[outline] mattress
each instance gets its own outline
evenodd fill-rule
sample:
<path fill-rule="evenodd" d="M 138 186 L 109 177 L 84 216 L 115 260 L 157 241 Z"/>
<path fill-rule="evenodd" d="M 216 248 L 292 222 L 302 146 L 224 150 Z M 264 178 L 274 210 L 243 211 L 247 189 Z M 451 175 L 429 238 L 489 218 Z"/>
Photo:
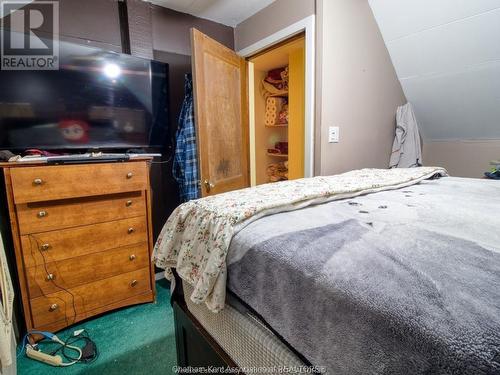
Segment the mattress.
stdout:
<path fill-rule="evenodd" d="M 255 374 L 266 374 L 279 371 L 285 368 L 300 368 L 305 366 L 304 362 L 290 349 L 268 328 L 256 317 L 249 313 L 243 313 L 229 304 L 219 313 L 210 312 L 204 304 L 196 304 L 186 297 L 186 303 L 189 310 L 205 329 L 244 372 Z M 192 292 L 192 287 L 183 283 L 184 295 L 189 296 Z"/>
<path fill-rule="evenodd" d="M 326 368 L 328 374 L 365 374 L 368 368 L 372 374 L 500 374 L 500 231 L 500 186 L 497 181 L 445 177 L 390 191 L 383 191 L 264 217 L 251 223 L 232 238 L 227 260 L 227 288 L 310 363 Z"/>

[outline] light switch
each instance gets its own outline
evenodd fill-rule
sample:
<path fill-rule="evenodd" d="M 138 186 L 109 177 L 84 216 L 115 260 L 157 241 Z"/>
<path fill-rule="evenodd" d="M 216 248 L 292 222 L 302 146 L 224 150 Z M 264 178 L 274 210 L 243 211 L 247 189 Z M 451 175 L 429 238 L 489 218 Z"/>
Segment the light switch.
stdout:
<path fill-rule="evenodd" d="M 329 127 L 328 132 L 328 142 L 331 143 L 338 143 L 339 141 L 339 127 L 335 126 L 331 126 L 333 127 Z"/>

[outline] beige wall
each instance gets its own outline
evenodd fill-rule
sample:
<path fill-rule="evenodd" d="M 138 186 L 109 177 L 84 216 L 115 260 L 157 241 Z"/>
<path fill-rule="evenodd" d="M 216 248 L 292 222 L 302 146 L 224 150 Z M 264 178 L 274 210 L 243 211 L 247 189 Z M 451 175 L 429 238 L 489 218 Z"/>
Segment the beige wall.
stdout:
<path fill-rule="evenodd" d="M 277 0 L 257 13 L 236 26 L 234 33 L 234 38 L 235 50 L 238 51 L 251 45 L 289 26 L 298 21 L 315 13 L 315 0 Z"/>
<path fill-rule="evenodd" d="M 240 50 L 312 14 L 316 14 L 316 75 L 315 174 L 332 174 L 365 167 L 387 168 L 395 130 L 395 114 L 397 106 L 404 104 L 406 100 L 383 40 L 367 0 L 278 0 L 235 27 L 235 49 Z M 336 144 L 327 143 L 328 126 L 340 126 L 340 142 Z"/>
<path fill-rule="evenodd" d="M 315 173 L 325 175 L 339 173 L 354 169 L 368 167 L 387 168 L 395 130 L 395 114 L 397 106 L 404 104 L 406 100 L 398 80 L 387 50 L 367 0 L 317 0 L 318 75 L 317 86 L 318 105 L 317 118 Z M 340 143 L 327 143 L 328 126 L 340 126 Z"/>
<path fill-rule="evenodd" d="M 481 141 L 469 140 L 457 140 L 455 141 L 425 141 L 423 148 L 423 160 L 425 165 L 440 166 L 445 167 L 451 175 L 461 177 L 470 177 L 477 178 L 482 177 L 484 172 L 488 171 L 491 167 L 489 161 L 500 159 L 500 140 L 487 140 Z"/>

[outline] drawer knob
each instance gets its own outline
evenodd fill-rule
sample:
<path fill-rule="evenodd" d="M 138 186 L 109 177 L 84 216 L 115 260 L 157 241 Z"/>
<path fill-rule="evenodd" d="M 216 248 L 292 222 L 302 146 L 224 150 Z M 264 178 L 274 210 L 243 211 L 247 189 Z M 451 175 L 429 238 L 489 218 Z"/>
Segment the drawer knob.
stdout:
<path fill-rule="evenodd" d="M 128 234 L 131 234 L 136 231 L 135 230 L 133 227 L 129 227 L 128 230 Z"/>
<path fill-rule="evenodd" d="M 134 279 L 134 281 L 133 279 L 130 284 L 133 288 L 134 287 L 138 284 L 138 281 Z"/>
<path fill-rule="evenodd" d="M 33 180 L 33 184 L 36 185 L 41 185 L 43 182 L 44 181 L 40 178 L 36 178 Z"/>
<path fill-rule="evenodd" d="M 135 254 L 131 254 L 129 257 L 130 262 L 131 261 L 134 261 L 136 259 L 136 255 Z"/>
<path fill-rule="evenodd" d="M 48 281 L 54 280 L 55 279 L 55 275 L 51 273 L 49 273 L 46 278 Z"/>
<path fill-rule="evenodd" d="M 133 200 L 127 200 L 126 202 L 126 206 L 129 207 L 131 206 L 133 202 L 131 201 Z"/>
<path fill-rule="evenodd" d="M 39 211 L 37 215 L 40 218 L 46 217 L 47 216 L 47 212 L 44 210 L 40 211 Z"/>
<path fill-rule="evenodd" d="M 49 249 L 50 248 L 50 244 L 46 243 L 44 244 L 42 244 L 40 248 L 41 248 L 42 251 L 45 251 Z"/>
<path fill-rule="evenodd" d="M 53 304 L 49 307 L 49 311 L 53 312 L 53 311 L 57 310 L 59 306 L 57 306 L 59 305 L 55 303 Z"/>
<path fill-rule="evenodd" d="M 128 172 L 126 176 L 128 179 L 132 178 L 133 177 L 133 173 L 132 172 Z"/>

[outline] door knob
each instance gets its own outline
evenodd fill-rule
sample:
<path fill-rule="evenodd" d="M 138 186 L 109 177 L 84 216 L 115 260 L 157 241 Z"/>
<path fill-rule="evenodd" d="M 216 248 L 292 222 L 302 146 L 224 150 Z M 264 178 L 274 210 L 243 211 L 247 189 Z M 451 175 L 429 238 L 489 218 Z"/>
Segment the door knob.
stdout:
<path fill-rule="evenodd" d="M 42 251 L 45 251 L 49 249 L 50 248 L 50 244 L 46 243 L 42 244 L 40 248 L 41 248 Z"/>
<path fill-rule="evenodd" d="M 59 305 L 55 303 L 53 304 L 49 307 L 49 311 L 52 311 L 50 312 L 57 310 L 59 306 L 57 306 Z"/>
<path fill-rule="evenodd" d="M 208 180 L 206 178 L 204 181 L 205 188 L 208 194 L 215 186 L 215 185 Z"/>
<path fill-rule="evenodd" d="M 46 278 L 47 278 L 47 281 L 50 281 L 55 279 L 55 275 L 51 273 L 49 273 Z"/>

